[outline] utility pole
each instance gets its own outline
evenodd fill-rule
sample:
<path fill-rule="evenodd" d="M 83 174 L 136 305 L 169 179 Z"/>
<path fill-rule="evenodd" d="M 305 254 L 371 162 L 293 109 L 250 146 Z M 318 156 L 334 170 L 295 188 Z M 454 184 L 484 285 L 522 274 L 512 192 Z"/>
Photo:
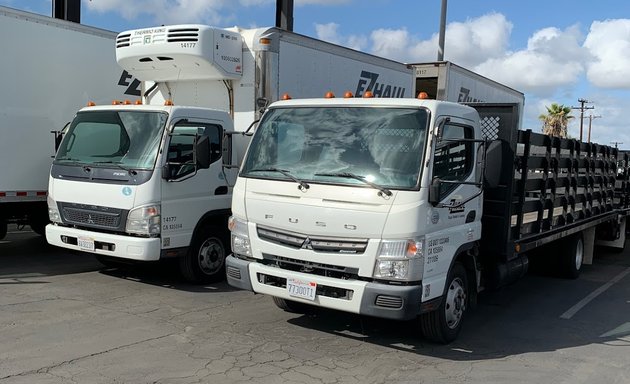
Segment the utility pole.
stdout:
<path fill-rule="evenodd" d="M 594 109 L 594 106 L 585 106 L 585 104 L 590 103 L 592 103 L 591 102 L 585 99 L 580 98 L 578 101 L 581 105 L 578 107 L 572 106 L 571 109 L 580 109 L 580 133 L 579 140 L 582 141 L 583 139 L 583 123 L 584 111 L 590 109 Z"/>
<path fill-rule="evenodd" d="M 611 142 L 611 144 L 614 144 L 616 149 L 617 149 L 619 144 L 623 144 L 623 142 Z"/>
<path fill-rule="evenodd" d="M 590 144 L 591 140 L 591 134 L 592 120 L 597 118 L 601 118 L 603 116 L 599 115 L 592 115 L 592 114 L 588 116 L 589 118 L 588 136 L 588 141 Z"/>
<path fill-rule="evenodd" d="M 439 45 L 438 52 L 437 61 L 443 61 L 444 59 L 445 32 L 446 24 L 447 2 L 447 0 L 442 0 L 441 5 L 441 16 L 440 20 L 439 41 Z"/>

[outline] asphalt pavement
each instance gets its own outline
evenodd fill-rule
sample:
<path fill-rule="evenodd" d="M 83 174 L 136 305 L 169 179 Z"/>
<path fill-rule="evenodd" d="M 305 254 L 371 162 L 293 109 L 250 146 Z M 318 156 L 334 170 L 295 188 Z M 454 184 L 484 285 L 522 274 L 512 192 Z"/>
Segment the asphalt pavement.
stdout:
<path fill-rule="evenodd" d="M 127 270 L 106 269 L 90 255 L 50 247 L 39 235 L 12 227 L 7 239 L 0 241 L 0 384 L 27 383 L 585 383 L 630 384 L 630 248 L 620 254 L 597 248 L 595 265 L 585 267 L 579 280 L 564 280 L 544 271 L 530 274 L 518 282 L 500 290 L 481 293 L 478 308 L 468 314 L 461 336 L 450 345 L 435 345 L 421 338 L 415 322 L 401 323 L 324 310 L 303 314 L 290 314 L 275 307 L 270 297 L 232 289 L 225 283 L 202 286 L 189 285 L 179 278 L 176 265 L 161 262 Z"/>

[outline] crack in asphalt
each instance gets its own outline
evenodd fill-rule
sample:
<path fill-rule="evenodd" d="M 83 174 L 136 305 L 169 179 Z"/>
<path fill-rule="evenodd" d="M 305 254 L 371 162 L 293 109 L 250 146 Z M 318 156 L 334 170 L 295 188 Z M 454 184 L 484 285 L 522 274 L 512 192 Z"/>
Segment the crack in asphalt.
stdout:
<path fill-rule="evenodd" d="M 61 366 L 72 364 L 79 361 L 90 358 L 131 347 L 148 342 L 163 339 L 175 335 L 175 333 L 168 333 L 170 334 L 150 338 L 127 344 L 115 347 L 105 350 L 78 357 L 48 366 L 2 377 L 0 377 L 0 381 L 18 377 L 27 376 L 33 374 L 51 374 L 50 371 Z"/>

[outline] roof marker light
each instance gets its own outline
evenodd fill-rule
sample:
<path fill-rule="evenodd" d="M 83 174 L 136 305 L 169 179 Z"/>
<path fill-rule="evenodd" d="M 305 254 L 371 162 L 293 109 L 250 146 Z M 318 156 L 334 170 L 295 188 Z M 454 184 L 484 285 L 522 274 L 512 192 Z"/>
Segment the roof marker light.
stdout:
<path fill-rule="evenodd" d="M 172 100 L 168 99 L 164 101 L 164 105 L 167 106 L 173 106 L 174 104 Z"/>
<path fill-rule="evenodd" d="M 366 91 L 365 93 L 364 91 L 363 98 L 373 98 L 374 96 L 373 92 L 371 91 Z"/>
<path fill-rule="evenodd" d="M 88 101 L 87 106 L 89 107 L 96 106 L 96 103 L 92 101 Z"/>
<path fill-rule="evenodd" d="M 333 92 L 332 91 L 328 91 L 325 95 L 325 98 L 335 98 L 335 96 Z"/>
<path fill-rule="evenodd" d="M 118 105 L 122 103 L 118 100 L 113 100 L 112 103 L 112 105 Z"/>
<path fill-rule="evenodd" d="M 353 98 L 354 96 L 352 92 L 350 91 L 346 91 L 344 94 L 344 98 Z"/>
<path fill-rule="evenodd" d="M 140 99 L 136 100 L 135 101 L 135 105 L 142 105 L 142 100 Z"/>
<path fill-rule="evenodd" d="M 132 104 L 130 100 L 126 99 L 127 100 L 124 100 L 123 104 L 126 105 L 130 105 Z"/>
<path fill-rule="evenodd" d="M 421 91 L 423 92 L 419 92 L 417 96 L 417 99 L 429 99 L 429 96 L 427 92 Z"/>
<path fill-rule="evenodd" d="M 284 93 L 281 98 L 281 100 L 291 100 L 292 98 L 288 93 Z"/>

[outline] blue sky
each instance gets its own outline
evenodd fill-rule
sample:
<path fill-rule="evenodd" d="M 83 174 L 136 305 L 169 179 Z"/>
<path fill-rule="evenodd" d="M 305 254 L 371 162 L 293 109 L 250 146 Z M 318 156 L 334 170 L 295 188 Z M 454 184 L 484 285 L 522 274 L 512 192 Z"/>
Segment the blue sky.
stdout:
<path fill-rule="evenodd" d="M 624 113 L 630 110 L 630 2 L 615 0 L 584 1 L 580 0 L 515 1 L 505 0 L 448 0 L 445 58 L 524 92 L 526 96 L 524 128 L 541 131 L 537 115 L 545 112 L 545 106 L 554 102 L 576 107 L 578 97 L 590 100 L 595 109 L 586 112 L 602 117 L 593 120 L 592 140 L 604 144 L 617 141 L 630 148 L 630 125 Z M 436 60 L 441 0 L 295 0 L 294 31 L 404 62 L 422 62 Z M 202 23 L 221 27 L 238 26 L 247 28 L 273 25 L 275 21 L 275 0 L 82 0 L 82 23 L 114 31 L 177 23 Z M 0 0 L 2 5 L 47 15 L 51 13 L 51 0 Z M 579 117 L 570 123 L 569 132 L 573 137 L 579 136 Z"/>

